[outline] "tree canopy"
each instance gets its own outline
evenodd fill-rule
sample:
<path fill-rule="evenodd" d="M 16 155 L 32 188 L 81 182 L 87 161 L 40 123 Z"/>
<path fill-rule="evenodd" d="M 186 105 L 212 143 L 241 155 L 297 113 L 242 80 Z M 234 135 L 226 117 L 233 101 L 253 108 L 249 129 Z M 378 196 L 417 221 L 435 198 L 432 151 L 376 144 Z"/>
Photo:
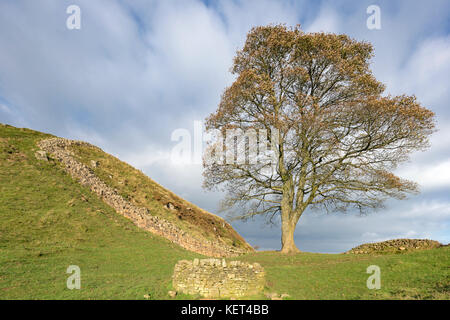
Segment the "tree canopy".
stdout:
<path fill-rule="evenodd" d="M 309 207 L 330 211 L 341 211 L 352 207 L 361 210 L 380 207 L 387 198 L 403 199 L 407 194 L 418 190 L 416 183 L 397 177 L 392 171 L 415 150 L 423 150 L 429 145 L 428 138 L 434 129 L 434 114 L 420 104 L 414 96 L 393 96 L 384 94 L 385 86 L 375 78 L 369 67 L 374 48 L 370 43 L 354 40 L 347 36 L 325 33 L 305 33 L 299 27 L 289 28 L 283 25 L 255 27 L 249 32 L 244 47 L 235 55 L 232 72 L 237 78 L 224 92 L 217 110 L 207 118 L 207 129 L 214 129 L 224 134 L 231 129 L 238 129 L 245 133 L 251 130 L 267 133 L 267 141 L 258 136 L 256 150 L 265 150 L 267 142 L 275 156 L 272 162 L 204 161 L 204 186 L 210 189 L 223 187 L 227 191 L 224 208 L 235 208 L 236 216 L 244 219 L 263 213 L 271 219 L 281 213 L 282 252 L 294 252 L 298 251 L 293 238 L 295 227 L 304 210 Z M 248 156 L 253 147 L 251 139 L 244 134 L 237 137 L 248 142 L 238 145 L 232 138 L 223 144 L 212 143 L 209 148 L 224 148 Z"/>

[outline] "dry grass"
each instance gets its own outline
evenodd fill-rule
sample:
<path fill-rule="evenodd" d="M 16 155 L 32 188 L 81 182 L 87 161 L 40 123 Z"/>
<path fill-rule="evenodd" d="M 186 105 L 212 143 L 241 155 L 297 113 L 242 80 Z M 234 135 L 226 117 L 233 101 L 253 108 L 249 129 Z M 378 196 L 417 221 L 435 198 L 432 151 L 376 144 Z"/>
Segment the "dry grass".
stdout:
<path fill-rule="evenodd" d="M 75 146 L 71 148 L 77 160 L 91 167 L 91 161 L 95 161 L 99 164 L 92 168 L 97 176 L 101 179 L 109 186 L 116 189 L 124 198 L 131 201 L 134 205 L 149 208 L 150 214 L 161 217 L 173 223 L 182 229 L 195 236 L 211 240 L 215 238 L 235 247 L 242 248 L 249 246 L 241 236 L 227 223 L 221 218 L 204 210 L 189 202 L 181 198 L 152 180 L 139 170 L 93 146 Z"/>

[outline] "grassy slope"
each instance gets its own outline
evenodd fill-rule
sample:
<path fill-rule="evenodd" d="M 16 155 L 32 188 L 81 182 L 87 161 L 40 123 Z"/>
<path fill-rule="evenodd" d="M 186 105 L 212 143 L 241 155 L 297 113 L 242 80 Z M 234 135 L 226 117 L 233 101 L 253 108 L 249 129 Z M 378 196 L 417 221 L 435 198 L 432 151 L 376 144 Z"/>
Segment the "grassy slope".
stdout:
<path fill-rule="evenodd" d="M 0 299 L 142 299 L 146 293 L 157 299 L 167 299 L 173 267 L 177 260 L 200 257 L 161 238 L 140 230 L 123 217 L 117 214 L 86 189 L 75 182 L 53 160 L 47 163 L 34 159 L 35 141 L 46 136 L 42 133 L 0 125 Z M 379 255 L 335 255 L 304 253 L 293 256 L 284 256 L 274 252 L 263 252 L 242 256 L 240 260 L 260 262 L 265 268 L 267 273 L 267 292 L 289 293 L 292 299 L 348 299 L 419 298 L 450 299 L 450 247 L 404 254 Z M 366 285 L 366 267 L 373 264 L 381 267 L 382 290 L 367 290 Z M 82 290 L 70 290 L 66 289 L 67 267 L 72 264 L 80 266 L 82 275 Z"/>
<path fill-rule="evenodd" d="M 290 299 L 450 299 L 450 247 L 446 247 L 403 254 L 361 255 L 303 253 L 291 256 L 282 255 L 277 252 L 262 252 L 246 255 L 242 260 L 262 263 L 267 273 L 267 291 L 281 294 L 286 293 L 291 295 Z M 366 268 L 371 265 L 376 265 L 380 267 L 381 273 L 381 290 L 369 290 L 366 285 L 367 278 L 371 275 L 366 273 Z"/>
<path fill-rule="evenodd" d="M 170 286 L 170 277 L 177 259 L 189 259 L 199 256 L 170 243 L 166 240 L 139 229 L 101 201 L 87 189 L 74 182 L 53 160 L 48 163 L 34 159 L 35 139 L 41 139 L 45 135 L 29 130 L 21 130 L 0 125 L 0 299 L 21 298 L 44 299 L 55 298 L 70 299 L 109 298 L 142 299 L 144 294 L 150 293 L 153 298 L 167 298 L 167 291 Z M 67 290 L 66 285 L 66 270 L 69 265 L 77 265 L 81 267 L 82 281 L 82 290 Z"/>
<path fill-rule="evenodd" d="M 223 220 L 217 216 L 210 213 L 179 197 L 170 191 L 164 188 L 141 172 L 128 164 L 104 152 L 96 147 L 79 146 L 71 148 L 77 160 L 89 166 L 92 160 L 96 161 L 100 164 L 93 169 L 96 175 L 109 186 L 117 190 L 122 196 L 138 206 L 148 208 L 152 215 L 160 216 L 188 232 L 192 235 L 211 240 L 219 236 L 224 242 L 231 246 L 242 248 L 249 246 L 241 236 L 228 224 L 223 224 Z M 169 202 L 177 209 L 173 210 L 167 208 Z"/>

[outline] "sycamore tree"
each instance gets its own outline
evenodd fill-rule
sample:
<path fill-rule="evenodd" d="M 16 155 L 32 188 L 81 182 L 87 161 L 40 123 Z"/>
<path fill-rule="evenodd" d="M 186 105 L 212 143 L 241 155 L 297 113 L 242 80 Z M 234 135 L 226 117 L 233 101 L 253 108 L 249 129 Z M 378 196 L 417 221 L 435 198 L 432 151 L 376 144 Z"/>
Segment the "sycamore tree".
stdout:
<path fill-rule="evenodd" d="M 299 219 L 307 208 L 331 211 L 343 211 L 353 207 L 361 211 L 380 207 L 387 198 L 403 199 L 408 193 L 417 192 L 417 185 L 392 173 L 399 163 L 406 161 L 410 152 L 427 148 L 429 135 L 434 131 L 434 113 L 419 104 L 414 96 L 391 96 L 384 93 L 384 85 L 375 78 L 370 69 L 370 60 L 373 55 L 373 49 L 370 43 L 355 40 L 345 35 L 322 33 L 304 33 L 299 27 L 289 28 L 283 25 L 255 27 L 249 32 L 244 47 L 235 55 L 232 72 L 237 78 L 223 93 L 217 111 L 206 119 L 207 130 L 216 130 L 221 138 L 208 146 L 210 154 L 215 155 L 214 161 L 204 160 L 204 186 L 208 189 L 221 189 L 226 191 L 224 208 L 233 210 L 235 217 L 244 219 L 262 214 L 271 219 L 281 215 L 282 253 L 298 252 L 294 239 L 294 232 Z M 270 161 L 262 161 L 261 151 L 272 151 Z M 257 155 L 252 161 L 236 161 L 239 156 L 248 160 L 255 150 Z M 238 130 L 231 140 L 225 134 L 231 129 Z M 223 150 L 227 156 L 217 157 Z M 247 133 L 260 132 L 256 136 Z"/>

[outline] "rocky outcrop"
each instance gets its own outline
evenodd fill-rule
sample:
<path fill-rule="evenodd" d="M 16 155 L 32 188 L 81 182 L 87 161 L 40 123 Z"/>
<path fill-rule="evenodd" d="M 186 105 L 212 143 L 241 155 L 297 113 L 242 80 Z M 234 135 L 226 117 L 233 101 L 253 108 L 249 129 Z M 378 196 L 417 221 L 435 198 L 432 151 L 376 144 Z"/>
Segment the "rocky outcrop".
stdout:
<path fill-rule="evenodd" d="M 194 259 L 193 261 L 183 260 L 179 261 L 174 268 L 173 281 L 173 285 L 174 289 L 185 294 L 198 295 L 209 298 L 235 298 L 255 295 L 259 293 L 264 289 L 265 279 L 265 273 L 263 268 L 257 263 L 250 264 L 239 261 L 231 261 L 227 262 L 223 259 Z"/>
<path fill-rule="evenodd" d="M 239 255 L 248 252 L 244 250 L 233 247 L 219 240 L 212 241 L 195 237 L 181 229 L 172 223 L 160 217 L 153 216 L 147 208 L 142 207 L 138 207 L 126 200 L 114 189 L 107 185 L 95 175 L 91 168 L 73 158 L 73 154 L 70 150 L 70 146 L 76 145 L 93 146 L 85 142 L 71 140 L 60 138 L 51 138 L 39 142 L 38 146 L 45 152 L 52 155 L 56 159 L 61 161 L 66 171 L 83 185 L 89 187 L 91 191 L 98 195 L 104 202 L 113 208 L 120 214 L 126 217 L 139 227 L 160 236 L 164 237 L 174 243 L 188 250 L 208 256 L 217 257 L 230 257 Z"/>
<path fill-rule="evenodd" d="M 48 161 L 48 157 L 46 152 L 42 150 L 39 150 L 35 152 L 35 157 L 39 160 L 44 161 Z"/>
<path fill-rule="evenodd" d="M 396 239 L 380 242 L 363 244 L 352 249 L 344 253 L 347 254 L 362 254 L 385 253 L 397 253 L 413 251 L 417 250 L 430 249 L 437 248 L 443 245 L 437 241 L 425 239 Z"/>

